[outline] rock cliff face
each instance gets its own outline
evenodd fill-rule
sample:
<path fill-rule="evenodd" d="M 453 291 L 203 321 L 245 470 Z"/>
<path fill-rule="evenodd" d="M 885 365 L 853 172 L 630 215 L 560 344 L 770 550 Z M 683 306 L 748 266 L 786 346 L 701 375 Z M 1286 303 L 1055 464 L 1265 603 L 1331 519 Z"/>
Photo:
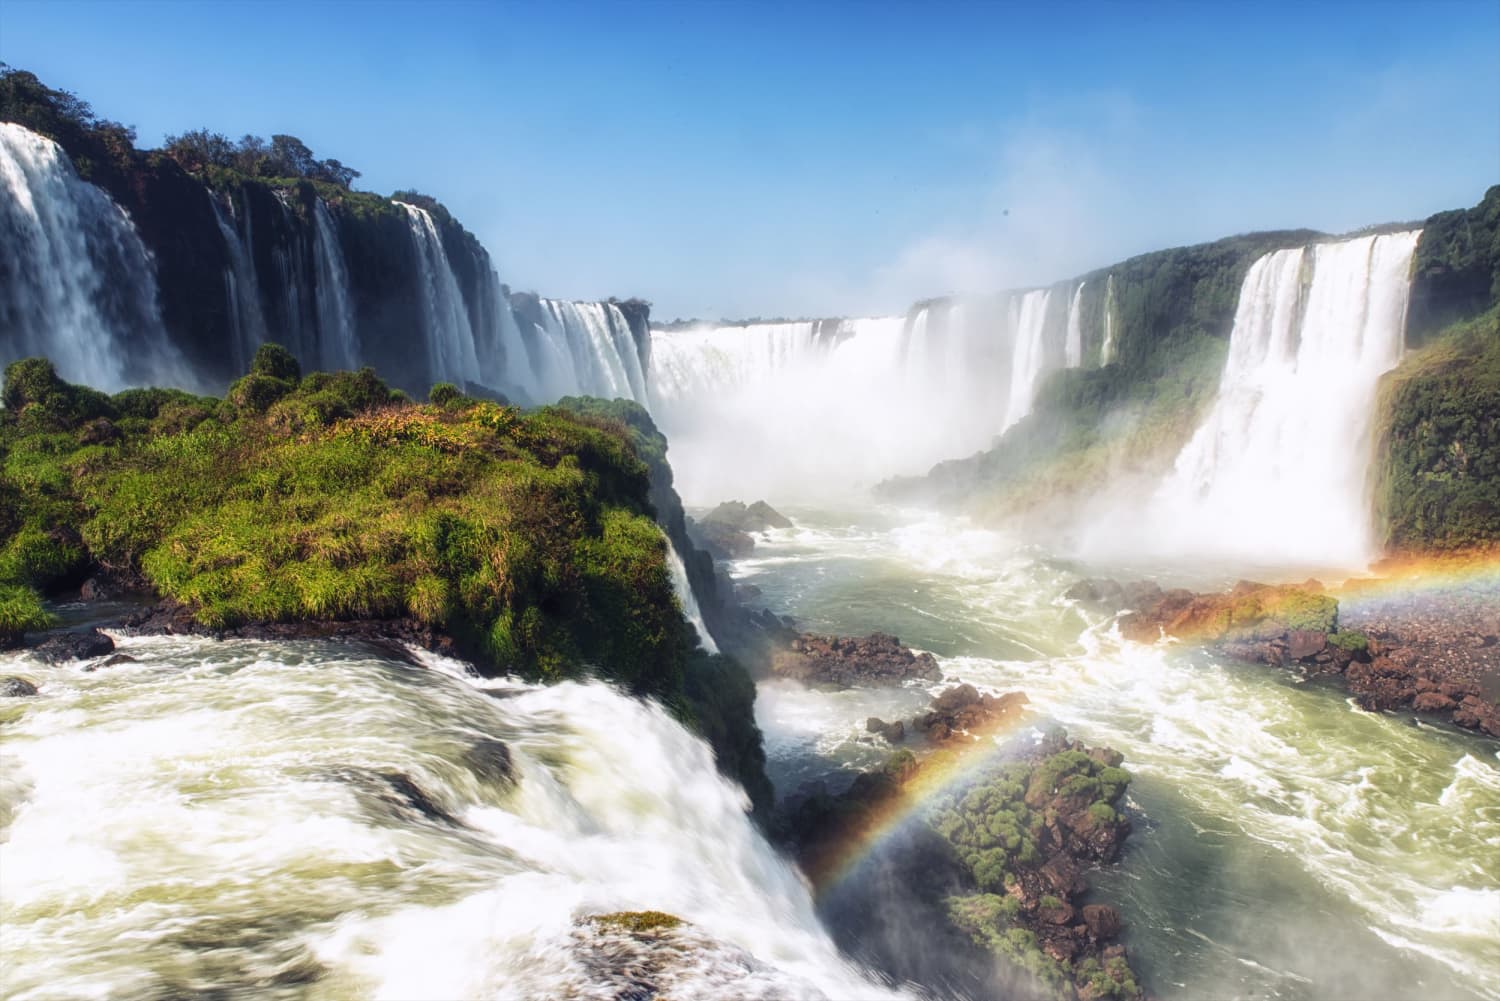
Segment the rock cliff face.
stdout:
<path fill-rule="evenodd" d="M 103 190 L 126 215 L 144 246 L 166 344 L 183 371 L 161 367 L 154 374 L 217 393 L 247 368 L 256 347 L 268 340 L 283 345 L 309 369 L 374 367 L 384 379 L 418 397 L 440 380 L 533 403 L 580 391 L 644 399 L 644 380 L 638 377 L 626 387 L 587 367 L 601 347 L 637 374 L 649 366 L 649 304 L 639 299 L 609 302 L 621 334 L 600 345 L 593 330 L 570 329 L 567 314 L 547 324 L 534 297 L 514 305 L 486 250 L 437 200 L 410 190 L 385 197 L 313 176 L 268 176 L 135 147 L 129 129 L 99 120 L 74 96 L 51 90 L 26 72 L 0 74 L 0 119 L 60 146 L 68 171 Z M 121 322 L 112 339 L 129 351 L 157 332 L 155 318 L 146 331 L 139 322 Z M 0 246 L 0 270 L 17 277 L 29 274 L 26 260 L 6 260 L 10 239 Z M 106 299 L 118 275 L 102 273 L 84 282 Z M 25 288 L 0 289 L 0 314 L 14 307 Z M 69 225 L 66 213 L 46 212 L 52 225 Z M 18 359 L 0 344 L 0 364 Z M 55 185 L 40 196 L 56 200 L 62 191 Z M 83 247 L 98 236 L 83 232 L 77 242 Z M 121 384 L 141 384 L 142 378 L 126 375 Z M 67 326 L 61 314 L 50 326 Z"/>

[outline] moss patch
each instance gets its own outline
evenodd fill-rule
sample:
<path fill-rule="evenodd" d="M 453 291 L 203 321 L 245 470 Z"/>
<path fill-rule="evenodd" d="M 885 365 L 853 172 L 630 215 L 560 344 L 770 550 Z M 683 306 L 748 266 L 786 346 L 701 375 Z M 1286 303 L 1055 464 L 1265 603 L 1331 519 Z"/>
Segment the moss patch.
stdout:
<path fill-rule="evenodd" d="M 674 915 L 652 910 L 653 911 L 639 911 L 619 912 L 589 917 L 589 922 L 601 928 L 624 931 L 633 934 L 672 931 L 685 923 Z"/>

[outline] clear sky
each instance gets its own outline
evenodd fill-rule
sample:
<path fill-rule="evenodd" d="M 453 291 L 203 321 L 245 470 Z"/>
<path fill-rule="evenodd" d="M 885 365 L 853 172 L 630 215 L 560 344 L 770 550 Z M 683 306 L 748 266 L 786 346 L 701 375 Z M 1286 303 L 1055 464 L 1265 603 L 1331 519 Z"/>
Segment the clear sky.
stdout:
<path fill-rule="evenodd" d="M 1054 281 L 1138 252 L 1256 229 L 1305 226 L 1336 232 L 1473 204 L 1500 176 L 1500 0 L 1442 2 L 918 4 L 627 3 L 79 3 L 0 1 L 0 59 L 90 100 L 101 114 L 136 126 L 142 146 L 188 128 L 299 135 L 320 157 L 335 157 L 365 172 L 357 186 L 384 193 L 411 186 L 439 197 L 490 249 L 506 282 L 557 297 L 646 296 L 658 318 L 891 312 L 930 294 Z"/>

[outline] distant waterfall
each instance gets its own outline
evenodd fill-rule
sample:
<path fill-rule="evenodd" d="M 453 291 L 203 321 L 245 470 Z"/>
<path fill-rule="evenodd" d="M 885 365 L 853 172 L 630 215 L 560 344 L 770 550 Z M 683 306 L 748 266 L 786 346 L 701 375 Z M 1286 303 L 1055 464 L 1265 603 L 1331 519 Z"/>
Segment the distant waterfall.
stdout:
<path fill-rule="evenodd" d="M 749 494 L 808 499 L 844 494 L 895 474 L 924 472 L 936 462 L 989 447 L 995 436 L 1029 414 L 1044 377 L 1063 363 L 1070 316 L 1049 288 L 919 304 L 905 317 L 709 326 L 652 331 L 650 393 L 652 413 L 669 436 L 683 494 L 703 503 Z"/>
<path fill-rule="evenodd" d="M 1065 368 L 1078 368 L 1082 363 L 1082 340 L 1081 301 L 1086 282 L 1080 282 L 1076 287 L 1070 300 L 1068 314 L 1065 347 Z"/>
<path fill-rule="evenodd" d="M 535 298 L 518 336 L 518 355 L 525 351 L 531 365 L 530 376 L 536 398 L 547 399 L 580 394 L 611 398 L 626 398 L 646 405 L 649 398 L 647 378 L 630 324 L 618 306 L 609 302 L 577 302 Z"/>
<path fill-rule="evenodd" d="M 448 381 L 460 384 L 480 374 L 473 334 L 462 295 L 435 224 L 426 209 L 398 201 L 408 214 L 412 237 L 420 270 L 418 280 L 431 374 L 434 381 Z"/>
<path fill-rule="evenodd" d="M 694 628 L 705 651 L 711 654 L 718 654 L 719 650 L 706 625 L 696 598 L 693 593 L 684 562 L 669 539 L 667 557 L 674 591 L 685 616 Z"/>
<path fill-rule="evenodd" d="M 355 332 L 348 274 L 335 223 L 322 199 L 314 201 L 313 213 L 315 238 L 316 294 L 319 341 L 319 365 L 326 370 L 357 368 L 359 355 Z"/>
<path fill-rule="evenodd" d="M 219 229 L 224 241 L 229 264 L 224 276 L 231 336 L 230 351 L 234 373 L 247 372 L 254 352 L 267 338 L 267 329 L 261 304 L 259 284 L 247 236 L 243 239 L 237 228 L 231 199 L 227 206 L 210 192 L 209 199 Z"/>
<path fill-rule="evenodd" d="M 47 355 L 63 378 L 111 391 L 147 380 L 188 381 L 167 341 L 158 310 L 154 264 L 129 217 L 104 191 L 78 178 L 67 156 L 56 143 L 15 124 L 0 123 L 0 241 L 5 247 L 0 259 L 0 364 L 31 355 Z"/>
<path fill-rule="evenodd" d="M 1104 334 L 1100 356 L 1100 367 L 1108 365 L 1114 360 L 1116 347 L 1115 342 L 1114 319 L 1116 305 L 1115 278 L 1111 275 L 1107 277 L 1103 308 L 1103 322 Z"/>
<path fill-rule="evenodd" d="M 1011 379 L 1005 417 L 1000 430 L 1008 429 L 1030 413 L 1046 359 L 1044 336 L 1050 290 L 1034 290 L 1021 295 L 1014 333 L 1015 348 L 1011 370 Z"/>
<path fill-rule="evenodd" d="M 1368 478 L 1375 393 L 1379 377 L 1398 363 L 1403 345 L 1410 265 L 1420 230 L 1277 251 L 1255 261 L 1243 282 L 1218 398 L 1209 415 L 1177 459 L 1173 472 L 1158 494 L 1165 529 L 1195 551 L 1229 551 L 1257 557 L 1272 555 L 1333 566 L 1363 565 L 1373 555 Z"/>

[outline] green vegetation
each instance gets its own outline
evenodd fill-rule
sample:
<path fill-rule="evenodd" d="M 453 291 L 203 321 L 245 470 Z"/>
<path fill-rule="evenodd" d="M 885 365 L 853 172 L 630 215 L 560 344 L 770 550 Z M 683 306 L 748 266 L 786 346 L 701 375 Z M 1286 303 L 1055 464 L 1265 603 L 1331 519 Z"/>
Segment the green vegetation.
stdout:
<path fill-rule="evenodd" d="M 670 931 L 682 926 L 684 922 L 676 916 L 658 911 L 631 911 L 599 915 L 588 918 L 591 923 L 603 929 L 616 930 L 637 934 Z"/>
<path fill-rule="evenodd" d="M 1141 996 L 1141 988 L 1135 979 L 1127 961 L 1121 957 L 1111 957 L 1102 963 L 1091 957 L 1079 965 L 1077 973 L 1092 1000 L 1109 999 L 1113 1001 L 1123 1001 Z"/>
<path fill-rule="evenodd" d="M 1500 302 L 1500 184 L 1490 187 L 1479 204 L 1473 208 L 1439 213 L 1426 221 L 1414 258 L 1407 336 L 1408 346 L 1420 346 L 1459 320 L 1472 319 Z"/>
<path fill-rule="evenodd" d="M 953 847 L 957 856 L 981 892 L 1002 892 L 1018 867 L 1039 863 L 1037 843 L 1047 819 L 1045 812 L 1055 797 L 1067 797 L 1088 810 L 1095 823 L 1107 823 L 1116 818 L 1113 806 L 1123 794 L 1131 776 L 1121 768 L 1107 766 L 1079 750 L 1066 750 L 1050 756 L 1037 765 L 1022 761 L 1005 764 L 975 784 L 936 795 L 928 814 L 930 826 Z M 1096 806 L 1110 811 L 1105 821 Z"/>
<path fill-rule="evenodd" d="M 1362 632 L 1350 630 L 1342 630 L 1328 636 L 1328 643 L 1351 654 L 1362 654 L 1368 651 L 1369 645 L 1368 637 Z"/>
<path fill-rule="evenodd" d="M 1042 951 L 1033 932 L 1011 923 L 1019 912 L 1015 897 L 986 894 L 950 897 L 946 902 L 949 920 L 977 945 L 1007 960 L 1010 965 L 1026 972 L 1050 993 L 1059 994 L 1070 981 L 1069 971 L 1064 965 Z"/>
<path fill-rule="evenodd" d="M 1455 323 L 1408 357 L 1381 383 L 1379 412 L 1381 419 L 1376 475 L 1377 516 L 1385 529 L 1387 550 L 1396 553 L 1422 553 L 1493 547 L 1500 539 L 1500 395 L 1500 305 L 1475 318 Z M 1500 204 L 1499 187 L 1491 192 Z"/>
<path fill-rule="evenodd" d="M 7 367 L 0 433 L 0 488 L 8 498 L 0 575 L 6 623 L 36 623 L 36 596 L 96 568 L 141 581 L 189 607 L 199 624 L 219 628 L 254 622 L 406 616 L 452 634 L 466 652 L 491 665 L 546 679 L 574 675 L 588 665 L 636 690 L 680 700 L 692 637 L 671 589 L 662 534 L 651 519 L 646 471 L 622 426 L 549 407 L 533 413 L 447 394 L 443 404 L 414 405 L 389 389 L 369 372 L 301 375 L 285 350 L 267 345 L 223 401 L 161 390 L 134 390 L 111 397 L 61 382 L 44 359 L 27 359 Z"/>

